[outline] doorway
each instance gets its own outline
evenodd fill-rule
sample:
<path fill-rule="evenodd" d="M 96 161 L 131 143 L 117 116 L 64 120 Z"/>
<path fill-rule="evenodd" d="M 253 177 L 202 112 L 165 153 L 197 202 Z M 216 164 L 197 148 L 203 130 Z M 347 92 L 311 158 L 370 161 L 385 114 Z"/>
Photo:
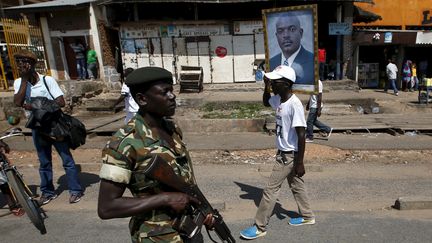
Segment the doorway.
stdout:
<path fill-rule="evenodd" d="M 83 45 L 86 50 L 88 45 L 85 36 L 73 36 L 69 37 L 63 37 L 63 45 L 65 52 L 65 56 L 70 78 L 75 80 L 79 78 L 76 62 L 75 54 L 73 50 L 70 45 L 74 43 L 77 39 Z"/>

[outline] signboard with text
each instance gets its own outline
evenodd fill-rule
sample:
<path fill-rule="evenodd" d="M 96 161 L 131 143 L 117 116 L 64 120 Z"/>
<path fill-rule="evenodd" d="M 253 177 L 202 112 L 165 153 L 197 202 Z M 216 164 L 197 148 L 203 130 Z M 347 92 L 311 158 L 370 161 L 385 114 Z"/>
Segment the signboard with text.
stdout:
<path fill-rule="evenodd" d="M 329 23 L 329 35 L 351 35 L 352 33 L 352 25 L 348 23 Z"/>

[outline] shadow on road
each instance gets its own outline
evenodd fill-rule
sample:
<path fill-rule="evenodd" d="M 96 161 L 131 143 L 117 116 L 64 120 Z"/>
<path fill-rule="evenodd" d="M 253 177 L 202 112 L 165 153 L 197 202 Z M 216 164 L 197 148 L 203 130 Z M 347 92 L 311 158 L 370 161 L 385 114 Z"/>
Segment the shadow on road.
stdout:
<path fill-rule="evenodd" d="M 84 172 L 79 172 L 78 177 L 84 192 L 87 187 L 91 186 L 91 185 L 99 182 L 100 181 L 100 177 L 98 175 L 90 173 Z M 59 195 L 64 191 L 66 190 L 67 192 L 68 188 L 67 182 L 67 178 L 66 174 L 65 174 L 60 177 L 59 178 L 57 182 L 59 186 L 58 187 L 55 192 Z"/>
<path fill-rule="evenodd" d="M 262 196 L 263 189 L 253 186 L 234 181 L 235 184 L 240 187 L 240 189 L 246 194 L 242 194 L 241 193 L 240 198 L 244 199 L 253 200 L 256 206 L 258 207 Z M 273 210 L 273 214 L 275 214 L 277 218 L 281 220 L 286 218 L 286 216 L 293 218 L 301 217 L 297 212 L 291 211 L 284 209 L 280 203 L 276 202 L 275 206 Z"/>

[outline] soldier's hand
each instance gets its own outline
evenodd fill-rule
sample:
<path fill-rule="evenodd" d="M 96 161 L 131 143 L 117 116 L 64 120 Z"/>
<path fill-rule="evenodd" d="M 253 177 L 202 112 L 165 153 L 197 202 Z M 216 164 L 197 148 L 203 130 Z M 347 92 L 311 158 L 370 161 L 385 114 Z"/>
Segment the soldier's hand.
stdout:
<path fill-rule="evenodd" d="M 195 198 L 188 195 L 184 193 L 178 192 L 165 192 L 167 193 L 163 193 L 165 204 L 170 207 L 177 213 L 179 214 L 183 212 L 188 205 L 197 205 L 201 203 Z"/>
<path fill-rule="evenodd" d="M 213 214 L 208 214 L 203 222 L 203 223 L 206 227 L 206 228 L 210 230 L 213 229 L 214 224 L 215 222 L 215 218 L 214 220 Z"/>

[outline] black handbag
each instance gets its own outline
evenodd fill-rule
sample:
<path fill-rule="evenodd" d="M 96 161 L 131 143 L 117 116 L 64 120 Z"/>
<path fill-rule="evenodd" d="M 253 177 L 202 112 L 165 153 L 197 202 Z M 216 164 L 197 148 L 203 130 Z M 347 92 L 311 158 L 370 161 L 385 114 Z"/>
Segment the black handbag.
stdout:
<path fill-rule="evenodd" d="M 61 141 L 65 138 L 70 148 L 74 150 L 80 146 L 85 144 L 86 140 L 86 134 L 87 134 L 85 126 L 81 121 L 76 118 L 64 113 L 59 108 L 59 114 L 57 119 L 53 120 L 51 124 L 51 130 L 49 136 L 55 138 L 53 139 Z M 44 75 L 43 80 L 44 84 L 48 92 L 54 101 L 54 98 L 49 89 L 47 85 L 45 79 Z"/>

